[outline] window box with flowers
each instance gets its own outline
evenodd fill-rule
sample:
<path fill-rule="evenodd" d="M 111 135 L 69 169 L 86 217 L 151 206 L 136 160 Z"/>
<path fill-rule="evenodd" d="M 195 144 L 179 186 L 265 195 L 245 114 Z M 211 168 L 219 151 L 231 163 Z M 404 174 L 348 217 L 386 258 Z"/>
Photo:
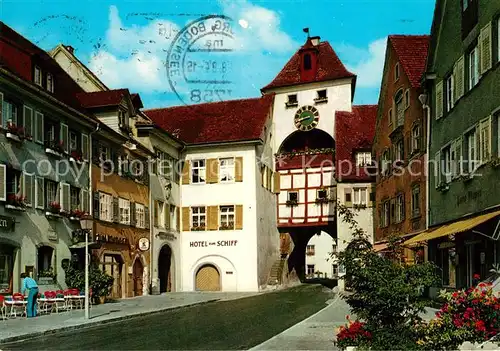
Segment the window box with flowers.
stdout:
<path fill-rule="evenodd" d="M 286 202 L 286 206 L 289 207 L 299 206 L 298 205 L 298 201 L 296 200 L 287 200 Z"/>
<path fill-rule="evenodd" d="M 81 152 L 77 150 L 73 150 L 70 155 L 70 156 L 69 160 L 74 163 L 81 164 L 85 163 L 84 162 L 82 157 L 82 153 Z"/>
<path fill-rule="evenodd" d="M 81 217 L 82 217 L 86 214 L 85 212 L 78 209 L 73 209 L 75 210 L 71 210 L 69 214 L 69 220 L 74 221 L 79 221 Z"/>
<path fill-rule="evenodd" d="M 50 211 L 46 212 L 46 216 L 55 217 L 61 217 L 61 205 L 57 202 L 54 201 L 49 203 L 48 208 L 48 210 Z"/>
<path fill-rule="evenodd" d="M 52 141 L 47 141 L 45 144 L 45 151 L 47 154 L 51 154 L 58 157 L 62 157 L 64 153 L 64 145 L 63 141 L 62 141 L 50 140 Z"/>
<path fill-rule="evenodd" d="M 26 206 L 25 201 L 25 197 L 20 195 L 10 194 L 9 194 L 7 198 L 7 202 L 5 206 L 6 210 L 7 209 L 18 211 L 25 211 Z"/>
<path fill-rule="evenodd" d="M 7 124 L 7 128 L 6 137 L 9 139 L 17 142 L 21 142 L 26 138 L 28 137 L 25 132 L 25 131 L 24 127 L 15 125 L 14 123 L 10 122 Z"/>
<path fill-rule="evenodd" d="M 234 224 L 232 223 L 228 223 L 230 224 L 221 224 L 221 227 L 220 225 L 219 230 L 234 230 Z"/>
<path fill-rule="evenodd" d="M 191 231 L 204 231 L 206 230 L 205 227 L 206 226 L 195 226 L 191 228 Z"/>

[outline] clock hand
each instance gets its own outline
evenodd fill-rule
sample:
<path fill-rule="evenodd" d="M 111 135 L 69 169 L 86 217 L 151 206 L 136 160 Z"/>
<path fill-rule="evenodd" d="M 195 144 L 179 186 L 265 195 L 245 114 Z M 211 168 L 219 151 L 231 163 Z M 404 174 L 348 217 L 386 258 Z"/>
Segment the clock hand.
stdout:
<path fill-rule="evenodd" d="M 303 117 L 299 119 L 299 123 L 300 122 L 304 120 L 312 118 L 309 116 L 306 117 Z"/>

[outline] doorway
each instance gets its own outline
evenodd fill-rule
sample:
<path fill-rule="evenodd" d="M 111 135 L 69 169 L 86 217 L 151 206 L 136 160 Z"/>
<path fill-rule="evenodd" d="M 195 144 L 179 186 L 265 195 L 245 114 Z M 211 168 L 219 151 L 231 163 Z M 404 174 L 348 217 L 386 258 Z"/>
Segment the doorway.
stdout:
<path fill-rule="evenodd" d="M 113 277 L 113 285 L 111 291 L 110 297 L 114 299 L 118 299 L 122 297 L 122 277 L 123 261 L 120 255 L 114 254 L 104 254 L 103 258 L 102 267 L 103 271 L 112 277 Z"/>
<path fill-rule="evenodd" d="M 140 259 L 136 257 L 136 259 L 133 266 L 133 288 L 134 296 L 142 296 L 143 294 L 143 277 L 144 267 Z"/>
<path fill-rule="evenodd" d="M 15 247 L 7 244 L 2 243 L 0 246 L 0 294 L 8 294 L 13 292 L 13 279 L 14 265 Z"/>
<path fill-rule="evenodd" d="M 172 276 L 171 272 L 172 264 L 172 251 L 169 245 L 164 245 L 160 251 L 158 263 L 158 268 L 160 284 L 160 293 L 168 292 L 172 292 Z"/>
<path fill-rule="evenodd" d="M 196 282 L 195 291 L 221 291 L 220 276 L 219 272 L 215 266 L 211 265 L 204 265 L 197 271 L 196 276 Z"/>

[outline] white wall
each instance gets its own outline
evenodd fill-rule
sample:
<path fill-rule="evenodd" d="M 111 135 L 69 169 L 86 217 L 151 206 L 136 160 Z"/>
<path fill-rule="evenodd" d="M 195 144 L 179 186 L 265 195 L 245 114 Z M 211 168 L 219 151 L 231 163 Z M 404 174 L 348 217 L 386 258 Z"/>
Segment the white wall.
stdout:
<path fill-rule="evenodd" d="M 91 92 L 102 91 L 101 87 L 94 82 L 94 78 L 88 73 L 84 70 L 82 70 L 79 64 L 74 60 L 69 57 L 64 53 L 58 49 L 54 57 L 56 61 L 72 78 L 83 90 L 87 92 Z M 57 81 L 55 83 L 57 86 Z"/>
<path fill-rule="evenodd" d="M 315 272 L 319 272 L 326 273 L 328 278 L 333 278 L 332 271 L 332 267 L 333 263 L 330 255 L 333 250 L 333 246 L 337 241 L 327 233 L 322 231 L 319 235 L 314 235 L 309 241 L 307 245 L 314 245 L 314 255 L 306 255 L 306 264 L 305 271 L 307 275 L 307 265 L 313 264 L 315 267 Z"/>
<path fill-rule="evenodd" d="M 231 183 L 201 184 L 189 184 L 181 186 L 182 197 L 181 202 L 182 207 L 200 206 L 231 205 L 243 205 L 243 230 L 205 231 L 182 231 L 181 236 L 182 291 L 195 291 L 195 276 L 198 269 L 205 264 L 214 264 L 219 270 L 223 291 L 258 291 L 257 256 L 257 217 L 256 174 L 257 170 L 255 145 L 243 146 L 228 145 L 221 147 L 214 147 L 187 151 L 185 160 L 231 157 L 243 157 L 243 181 Z M 230 246 L 217 246 L 219 241 L 228 241 Z M 201 246 L 191 246 L 195 242 L 202 242 Z"/>
<path fill-rule="evenodd" d="M 262 179 L 259 166 L 255 171 L 256 182 L 257 225 L 258 248 L 257 246 L 258 263 L 258 283 L 260 287 L 266 286 L 272 265 L 279 257 L 279 249 L 280 243 L 279 236 L 279 232 L 277 228 L 277 216 L 276 195 L 270 190 L 265 188 L 262 183 Z M 274 136 L 272 132 L 270 120 L 266 128 L 264 138 L 264 145 L 257 147 L 257 157 L 272 170 L 275 170 L 273 159 L 272 143 Z"/>
<path fill-rule="evenodd" d="M 371 243 L 373 243 L 373 207 L 368 207 L 358 210 L 351 207 L 351 211 L 355 214 L 354 218 L 357 222 L 359 227 L 364 230 Z M 337 251 L 343 251 L 352 239 L 352 231 L 349 227 L 349 224 L 345 223 L 340 215 L 337 213 Z M 373 185 L 372 183 L 339 183 L 337 186 L 337 192 L 340 202 L 344 204 L 345 196 L 345 189 L 351 189 L 354 187 L 366 187 L 369 195 L 370 189 Z M 344 285 L 342 280 L 339 280 L 339 288 L 343 289 Z M 339 276 L 343 275 L 340 271 Z"/>
<path fill-rule="evenodd" d="M 282 143 L 289 135 L 297 130 L 294 123 L 294 118 L 295 114 L 299 108 L 305 105 L 314 106 L 319 112 L 319 122 L 316 128 L 324 131 L 334 137 L 334 117 L 336 111 L 351 111 L 352 106 L 351 101 L 351 80 L 343 79 L 338 81 L 317 83 L 305 85 L 301 85 L 276 90 L 274 102 L 274 113 L 273 118 L 275 139 L 273 147 L 275 154 Z M 324 103 L 315 103 L 314 100 L 317 96 L 317 90 L 327 89 L 328 102 Z M 288 100 L 288 94 L 297 94 L 298 106 L 288 108 L 285 104 Z"/>

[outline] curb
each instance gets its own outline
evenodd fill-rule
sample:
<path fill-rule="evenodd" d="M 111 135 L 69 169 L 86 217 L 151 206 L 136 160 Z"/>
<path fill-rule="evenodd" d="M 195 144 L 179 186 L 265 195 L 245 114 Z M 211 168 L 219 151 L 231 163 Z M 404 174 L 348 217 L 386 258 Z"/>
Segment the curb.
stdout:
<path fill-rule="evenodd" d="M 289 331 L 298 325 L 306 322 L 315 317 L 328 308 L 332 305 L 336 303 L 339 299 L 333 299 L 333 301 L 329 300 L 325 302 L 327 305 L 312 315 L 293 325 L 285 330 L 265 341 L 249 349 L 248 351 L 257 350 L 257 349 L 262 347 L 263 346 L 267 343 L 277 339 L 283 334 Z M 273 350 L 271 349 L 266 349 L 262 348 L 262 350 Z M 330 301 L 332 302 L 327 302 Z"/>
<path fill-rule="evenodd" d="M 11 337 L 0 339 L 0 346 L 10 343 L 22 341 L 26 340 L 28 338 L 35 338 L 51 334 L 73 330 L 78 328 L 83 329 L 109 324 L 116 322 L 148 315 L 152 315 L 168 311 L 178 310 L 181 309 L 210 303 L 220 301 L 220 298 L 217 298 L 204 301 L 196 302 L 184 305 L 178 306 L 159 309 L 154 311 L 140 312 L 128 315 L 110 318 L 105 320 L 91 322 L 64 327 L 51 329 L 33 333 L 27 333 Z"/>

